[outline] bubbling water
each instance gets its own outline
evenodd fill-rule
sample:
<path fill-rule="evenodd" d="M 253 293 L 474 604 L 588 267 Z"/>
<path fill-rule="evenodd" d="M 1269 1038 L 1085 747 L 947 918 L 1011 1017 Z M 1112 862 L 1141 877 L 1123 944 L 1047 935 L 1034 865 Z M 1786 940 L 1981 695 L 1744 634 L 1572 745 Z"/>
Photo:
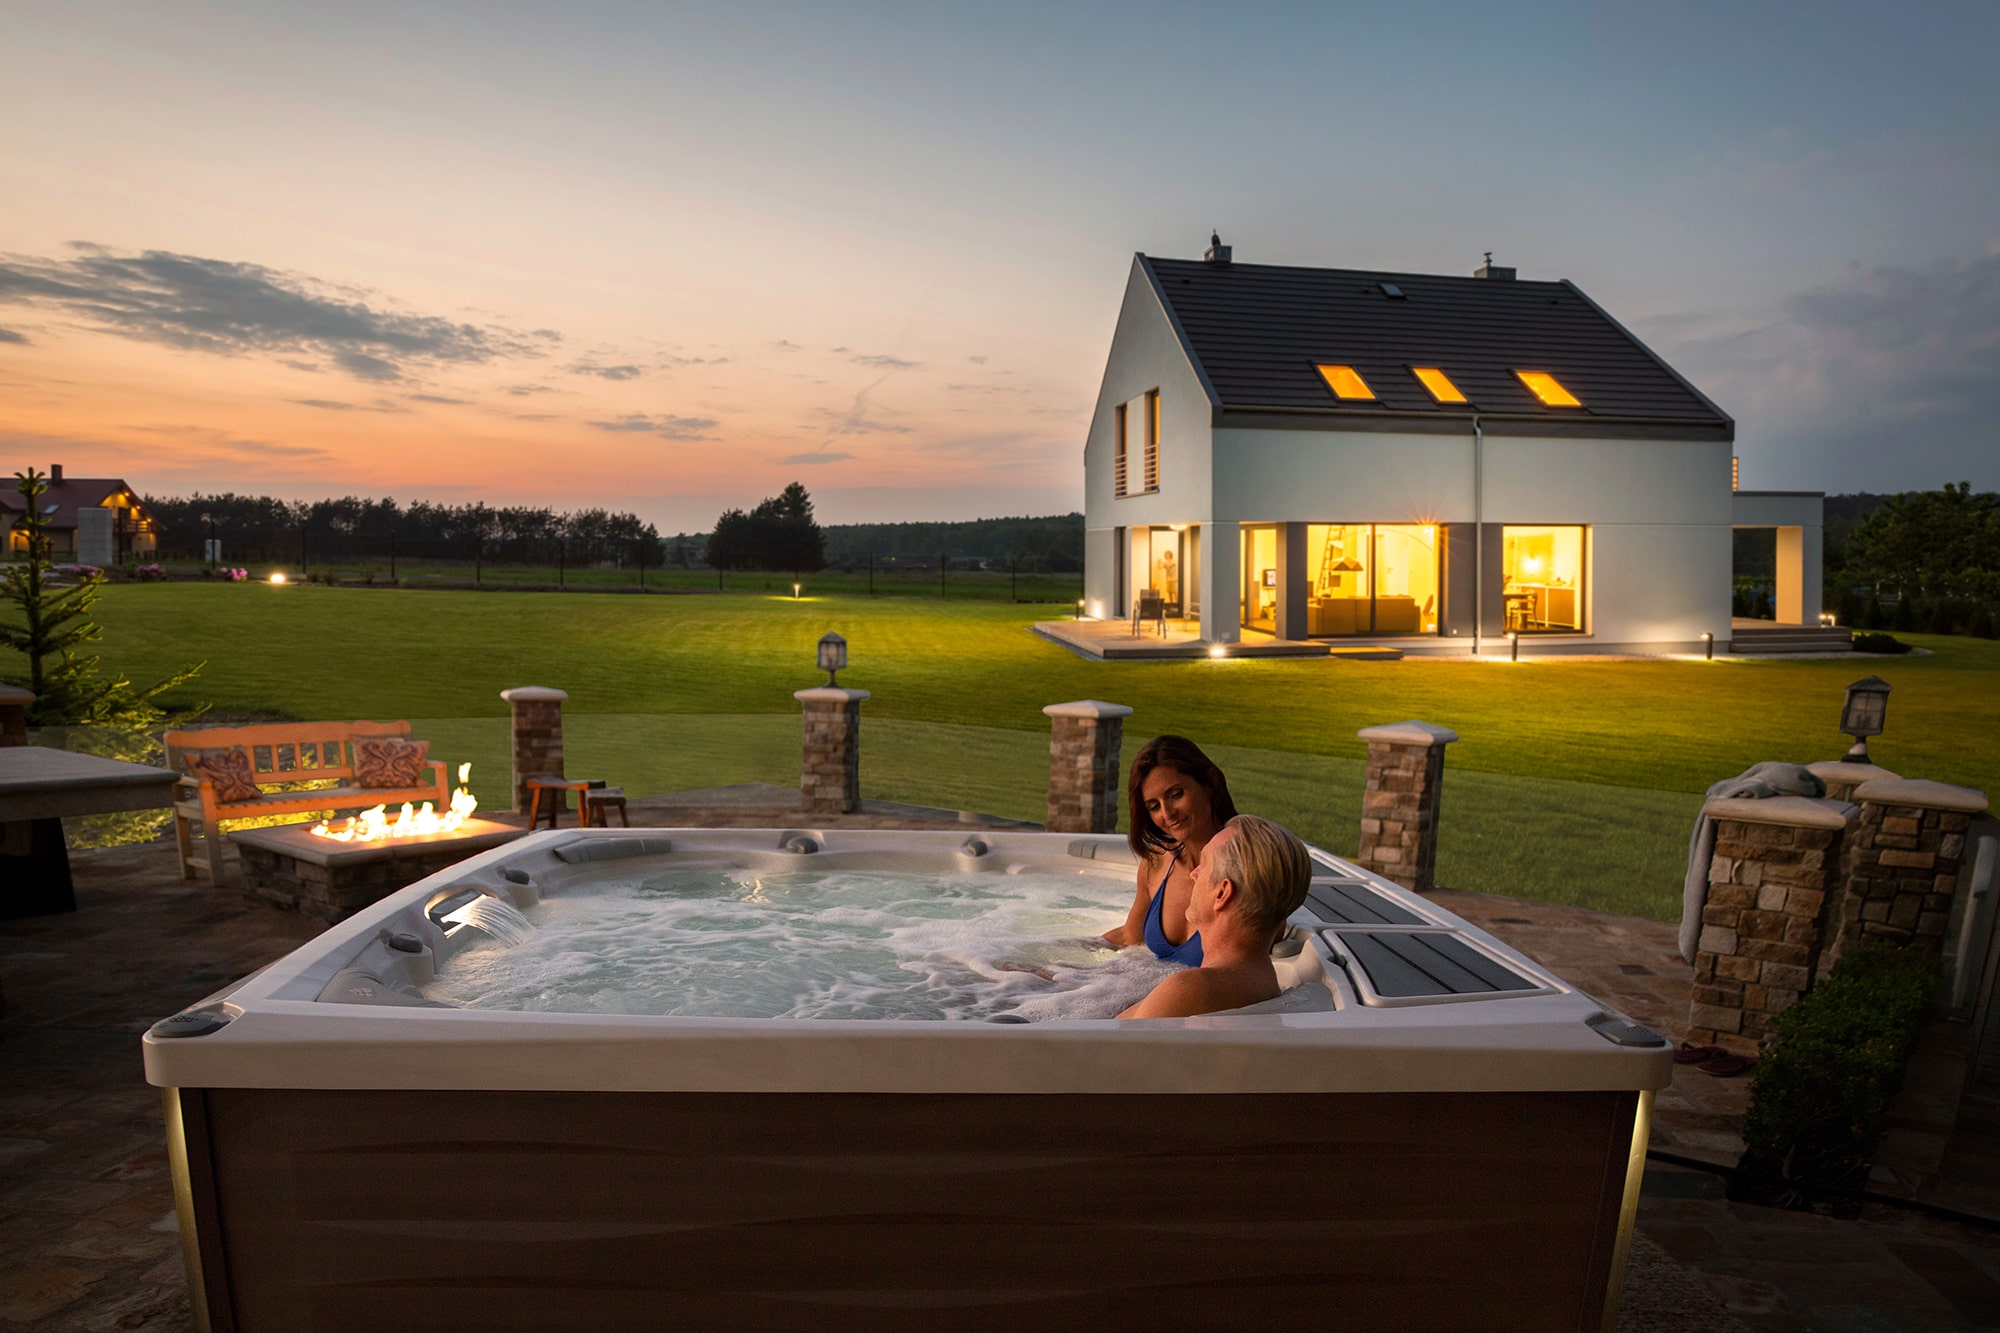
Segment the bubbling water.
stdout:
<path fill-rule="evenodd" d="M 1178 968 L 1141 948 L 1114 951 L 1094 937 L 1123 921 L 1132 890 L 1126 881 L 1085 874 L 936 875 L 852 870 L 778 873 L 688 869 L 631 880 L 606 880 L 550 896 L 525 913 L 535 930 L 510 947 L 482 942 L 454 956 L 426 991 L 428 999 L 479 1009 L 720 1017 L 969 1020 L 1009 1013 L 1032 1021 L 1113 1017 Z"/>

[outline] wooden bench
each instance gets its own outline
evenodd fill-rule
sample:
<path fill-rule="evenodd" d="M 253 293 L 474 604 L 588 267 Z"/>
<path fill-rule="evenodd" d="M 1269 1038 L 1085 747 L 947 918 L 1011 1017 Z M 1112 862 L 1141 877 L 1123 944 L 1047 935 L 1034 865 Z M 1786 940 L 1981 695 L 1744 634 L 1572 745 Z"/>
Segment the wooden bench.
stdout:
<path fill-rule="evenodd" d="M 354 743 L 358 740 L 411 737 L 409 721 L 289 723 L 169 730 L 164 736 L 168 767 L 182 775 L 174 805 L 175 832 L 183 880 L 194 880 L 203 862 L 211 884 L 222 881 L 222 821 L 269 815 L 364 809 L 379 805 L 430 802 L 441 812 L 451 804 L 446 762 L 429 759 L 430 783 L 406 788 L 363 787 L 355 783 Z M 219 799 L 211 780 L 188 775 L 183 757 L 190 752 L 236 748 L 247 750 L 260 789 L 305 782 L 331 781 L 336 785 L 308 790 L 265 790 L 255 799 L 227 802 Z M 204 857 L 197 861 L 192 825 L 198 821 L 203 829 Z"/>

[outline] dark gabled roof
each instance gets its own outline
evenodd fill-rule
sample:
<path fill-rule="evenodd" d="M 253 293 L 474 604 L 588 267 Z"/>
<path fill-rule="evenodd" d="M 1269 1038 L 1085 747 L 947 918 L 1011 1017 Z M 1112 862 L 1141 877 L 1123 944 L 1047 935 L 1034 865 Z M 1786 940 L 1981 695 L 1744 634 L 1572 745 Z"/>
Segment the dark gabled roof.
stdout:
<path fill-rule="evenodd" d="M 1595 422 L 1643 422 L 1729 429 L 1730 419 L 1568 281 L 1527 281 L 1151 258 L 1138 256 L 1219 408 L 1266 408 L 1417 417 L 1509 416 Z M 1548 371 L 1582 403 L 1582 408 L 1546 408 L 1519 382 L 1515 370 Z M 1314 367 L 1321 363 L 1353 366 L 1377 396 L 1374 401 L 1338 400 Z M 1469 399 L 1467 404 L 1438 404 L 1411 372 L 1411 366 L 1439 366 Z M 1385 294 L 1384 282 L 1401 290 L 1400 300 Z"/>
<path fill-rule="evenodd" d="M 38 505 L 48 517 L 49 527 L 60 530 L 76 528 L 78 509 L 101 507 L 106 499 L 121 492 L 136 495 L 124 481 L 113 479 L 66 478 L 62 481 L 52 482 L 38 501 Z M 17 490 L 0 493 L 0 506 L 15 514 L 25 514 L 27 501 Z"/>

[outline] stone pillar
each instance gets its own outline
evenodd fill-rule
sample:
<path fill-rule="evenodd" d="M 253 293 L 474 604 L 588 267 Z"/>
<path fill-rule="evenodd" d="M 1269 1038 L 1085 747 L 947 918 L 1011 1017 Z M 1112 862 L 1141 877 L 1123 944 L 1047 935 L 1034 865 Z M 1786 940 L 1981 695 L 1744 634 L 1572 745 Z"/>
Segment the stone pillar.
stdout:
<path fill-rule="evenodd" d="M 512 711 L 512 777 L 513 811 L 523 815 L 530 809 L 525 779 L 544 775 L 560 777 L 564 775 L 564 752 L 561 709 L 568 696 L 565 691 L 548 687 L 528 686 L 501 691 L 501 697 L 510 704 Z M 561 803 L 564 793 L 548 794 Z"/>
<path fill-rule="evenodd" d="M 794 692 L 793 697 L 803 704 L 803 747 L 800 809 L 809 813 L 851 813 L 859 809 L 859 748 L 860 704 L 871 692 L 824 686 Z"/>
<path fill-rule="evenodd" d="M 1416 720 L 1364 729 L 1356 734 L 1369 745 L 1357 864 L 1406 888 L 1424 892 L 1435 887 L 1436 844 L 1445 747 L 1459 738 L 1456 732 Z"/>
<path fill-rule="evenodd" d="M 0 746 L 24 746 L 29 743 L 26 726 L 26 710 L 36 697 L 32 692 L 19 687 L 0 685 Z"/>
<path fill-rule="evenodd" d="M 1121 794 L 1119 778 L 1123 720 L 1134 712 L 1130 707 L 1093 700 L 1053 704 L 1042 709 L 1052 720 L 1046 828 L 1053 832 L 1086 833 L 1112 833 L 1117 831 Z"/>
<path fill-rule="evenodd" d="M 1696 955 L 1687 1040 L 1695 1045 L 1715 1045 L 1740 1054 L 1755 1055 L 1776 1016 L 1810 988 L 1821 949 L 1828 895 L 1838 882 L 1841 842 L 1855 809 L 1845 802 L 1799 797 L 1716 799 L 1704 805 L 1703 814 L 1714 822 L 1715 844 L 1708 872 L 1709 888 Z"/>
<path fill-rule="evenodd" d="M 1938 954 L 1946 934 L 1972 822 L 1988 810 L 1988 796 L 1976 790 L 1925 780 L 1879 779 L 1862 783 L 1853 794 L 1862 807 L 1845 858 L 1843 885 L 1835 927 L 1838 933 L 1828 966 L 1858 940 Z"/>
<path fill-rule="evenodd" d="M 1819 762 L 1805 766 L 1825 783 L 1827 798 L 1840 801 L 1853 802 L 1855 789 L 1863 783 L 1879 779 L 1895 779 L 1898 775 L 1870 763 L 1851 763 L 1844 760 Z"/>

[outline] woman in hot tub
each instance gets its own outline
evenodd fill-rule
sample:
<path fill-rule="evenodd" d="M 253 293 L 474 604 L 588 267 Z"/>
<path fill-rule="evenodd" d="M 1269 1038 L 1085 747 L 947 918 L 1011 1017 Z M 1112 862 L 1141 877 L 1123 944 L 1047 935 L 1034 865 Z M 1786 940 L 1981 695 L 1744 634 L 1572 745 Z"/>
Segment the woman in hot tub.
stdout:
<path fill-rule="evenodd" d="M 1128 842 L 1139 859 L 1135 899 L 1125 924 L 1104 933 L 1103 942 L 1117 949 L 1143 943 L 1158 957 L 1197 967 L 1203 962 L 1202 941 L 1188 914 L 1194 871 L 1208 842 L 1238 813 L 1221 770 L 1188 738 L 1166 734 L 1147 743 L 1133 760 L 1128 781 Z"/>

